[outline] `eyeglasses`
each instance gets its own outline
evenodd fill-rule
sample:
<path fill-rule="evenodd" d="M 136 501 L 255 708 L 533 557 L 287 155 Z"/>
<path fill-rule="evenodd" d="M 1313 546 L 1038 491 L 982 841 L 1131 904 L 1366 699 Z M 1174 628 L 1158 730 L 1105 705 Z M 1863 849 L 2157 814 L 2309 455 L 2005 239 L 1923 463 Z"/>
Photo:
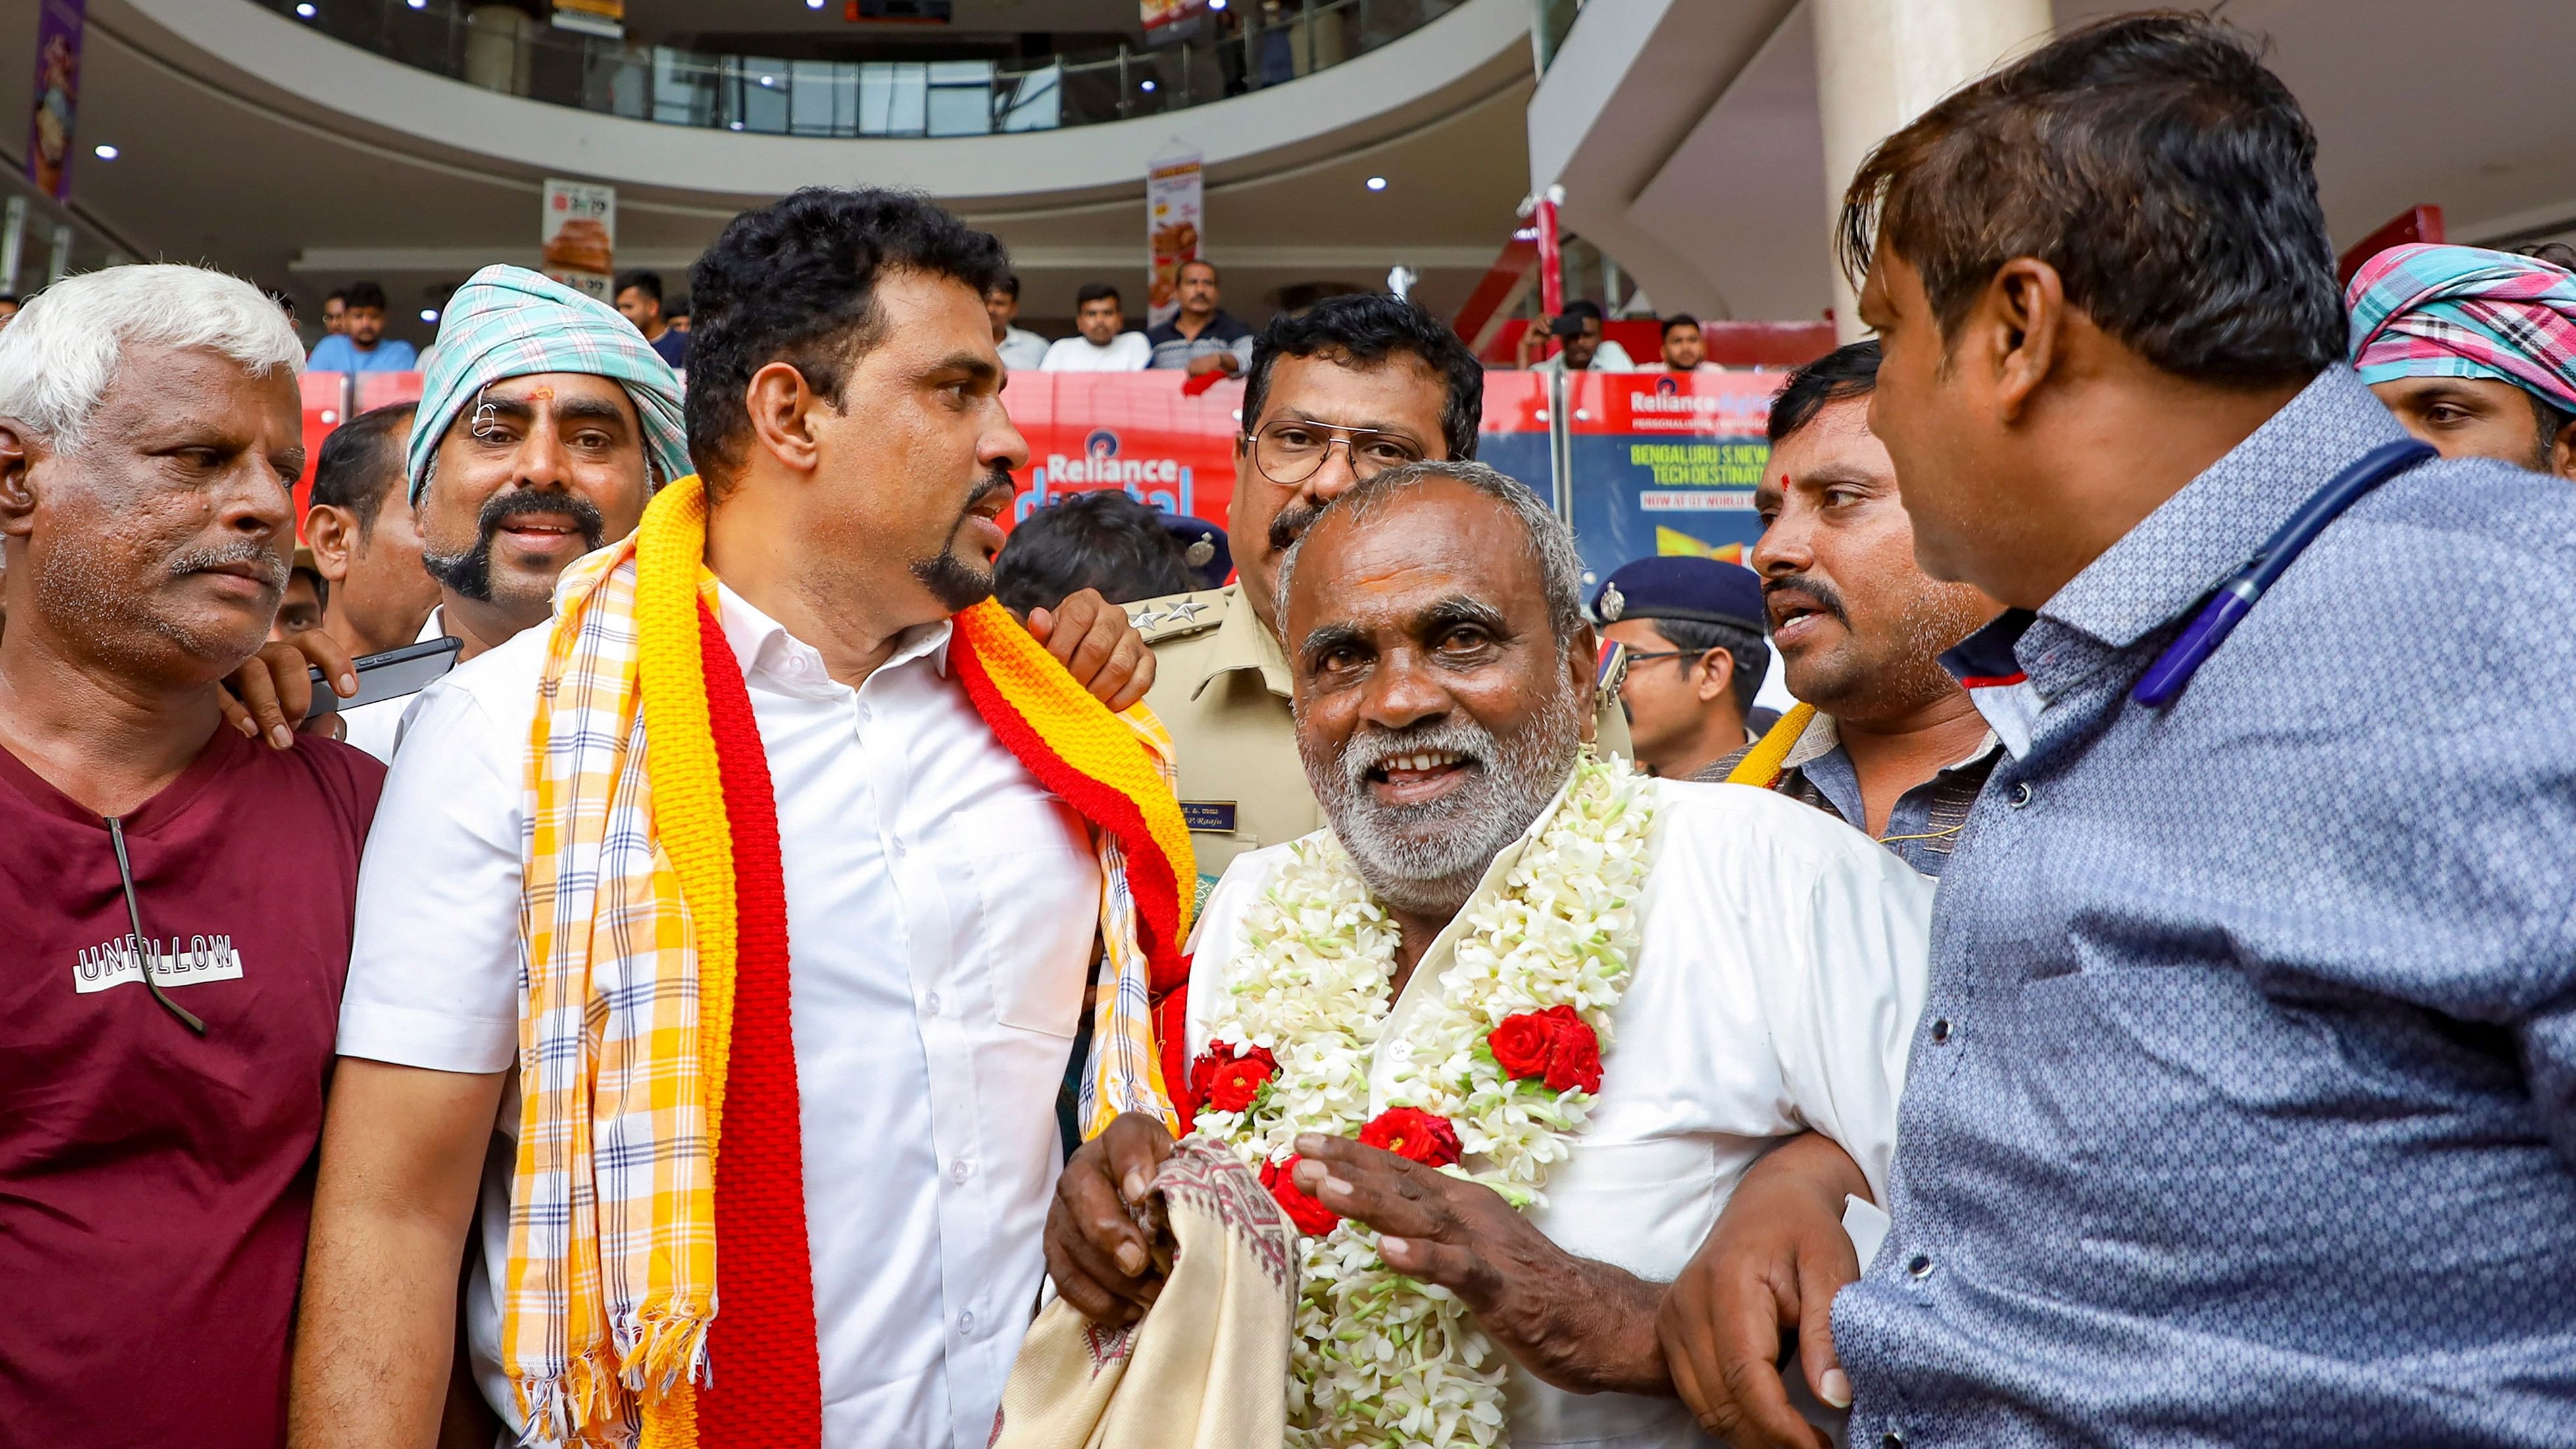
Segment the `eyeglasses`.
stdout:
<path fill-rule="evenodd" d="M 1625 658 L 1632 664 L 1670 658 L 1677 658 L 1695 661 L 1714 651 L 1713 649 L 1676 649 L 1663 651 L 1629 652 Z"/>
<path fill-rule="evenodd" d="M 1264 425 L 1250 437 L 1252 458 L 1257 471 L 1274 483 L 1289 486 L 1301 484 L 1319 472 L 1335 446 L 1343 448 L 1354 479 L 1365 479 L 1385 470 L 1424 461 L 1422 446 L 1402 435 L 1368 428 L 1341 427 L 1282 417 Z"/>

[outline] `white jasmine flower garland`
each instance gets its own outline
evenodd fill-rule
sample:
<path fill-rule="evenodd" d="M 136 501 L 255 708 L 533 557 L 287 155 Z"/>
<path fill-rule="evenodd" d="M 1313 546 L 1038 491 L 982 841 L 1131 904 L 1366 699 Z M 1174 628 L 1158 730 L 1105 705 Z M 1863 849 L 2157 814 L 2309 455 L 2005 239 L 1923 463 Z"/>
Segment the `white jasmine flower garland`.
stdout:
<path fill-rule="evenodd" d="M 1456 1130 L 1467 1161 L 1442 1169 L 1492 1187 L 1522 1209 L 1540 1201 L 1547 1172 L 1568 1156 L 1594 1095 L 1580 1086 L 1555 1091 L 1535 1072 L 1515 1076 L 1498 1063 L 1487 1037 L 1508 1018 L 1569 1007 L 1605 1050 L 1639 930 L 1635 908 L 1647 866 L 1653 797 L 1631 765 L 1584 756 L 1553 813 L 1494 894 L 1469 904 L 1451 964 L 1408 1023 L 1389 1101 L 1444 1116 Z M 1246 916 L 1243 945 L 1230 967 L 1230 996 L 1214 1014 L 1210 1040 L 1241 1055 L 1258 1046 L 1275 1056 L 1278 1072 L 1240 1112 L 1200 1110 L 1193 1131 L 1228 1143 L 1255 1169 L 1286 1163 L 1301 1132 L 1353 1137 L 1370 1118 L 1369 1066 L 1388 1019 L 1398 928 L 1371 898 L 1348 854 L 1327 837 L 1298 844 Z M 1289 1449 L 1339 1449 L 1397 1442 L 1502 1444 L 1507 1360 L 1449 1291 L 1402 1276 L 1383 1263 L 1370 1230 L 1346 1219 L 1302 1241 L 1303 1269 L 1289 1396 Z"/>

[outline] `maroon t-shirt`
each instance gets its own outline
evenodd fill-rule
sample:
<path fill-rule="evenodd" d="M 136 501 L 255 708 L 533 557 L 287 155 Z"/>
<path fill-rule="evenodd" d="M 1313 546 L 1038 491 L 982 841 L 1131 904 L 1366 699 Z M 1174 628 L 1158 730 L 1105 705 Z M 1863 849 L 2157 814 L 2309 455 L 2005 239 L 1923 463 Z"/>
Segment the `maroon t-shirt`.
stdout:
<path fill-rule="evenodd" d="M 123 822 L 144 929 L 153 939 L 166 994 L 206 1023 L 200 1038 L 155 1000 L 143 982 L 108 828 L 0 748 L 0 1444 L 215 1447 L 269 1449 L 282 1442 L 288 1341 L 311 1201 L 315 1154 L 347 960 L 360 847 L 377 802 L 384 767 L 356 749 L 308 736 L 283 753 L 220 726 L 195 763 Z"/>

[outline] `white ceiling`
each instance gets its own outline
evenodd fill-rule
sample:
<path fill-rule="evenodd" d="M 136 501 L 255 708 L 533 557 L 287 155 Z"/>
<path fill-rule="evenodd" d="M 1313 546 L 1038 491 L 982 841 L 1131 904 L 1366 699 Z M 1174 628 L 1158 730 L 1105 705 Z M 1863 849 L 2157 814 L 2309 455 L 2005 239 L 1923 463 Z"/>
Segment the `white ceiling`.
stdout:
<path fill-rule="evenodd" d="M 396 334 L 427 340 L 416 312 L 484 262 L 533 260 L 541 197 L 538 170 L 320 123 L 285 105 L 266 104 L 172 67 L 132 39 L 142 21 L 120 0 L 92 0 L 73 185 L 75 204 L 145 254 L 208 262 L 292 291 L 310 318 L 324 291 L 362 276 L 385 282 L 395 302 Z M 1380 288 L 1393 262 L 1417 267 L 1428 305 L 1454 311 L 1507 242 L 1527 179 L 1523 112 L 1531 84 L 1524 62 L 1481 72 L 1434 114 L 1406 114 L 1393 132 L 1212 174 L 1206 201 L 1208 249 L 1226 268 L 1227 305 L 1256 323 L 1268 315 L 1280 288 L 1319 281 Z M 1092 279 L 1142 282 L 1144 246 L 1140 182 L 1131 194 L 1031 205 L 970 204 L 961 209 L 1011 244 L 1023 272 L 1026 312 L 1038 320 L 1070 316 L 1073 287 Z M 657 266 L 677 291 L 686 265 L 742 203 L 732 198 L 621 187 L 617 246 L 621 264 Z M 35 0 L 0 0 L 0 114 L 26 114 Z M 108 139 L 123 150 L 114 164 L 94 161 L 87 148 Z M 12 131 L 0 125 L 0 154 L 15 151 Z M 1391 185 L 1373 194 L 1363 184 L 1373 174 Z M 208 5 L 246 5 L 248 0 L 193 0 Z"/>
<path fill-rule="evenodd" d="M 2226 0 L 2212 9 L 2269 42 L 2271 63 L 2298 96 L 2320 136 L 2318 172 L 2322 200 L 2338 247 L 2349 246 L 2412 205 L 2442 206 L 2450 240 L 2472 242 L 2576 230 L 2576 85 L 2568 81 L 2567 60 L 2576 54 L 2576 4 L 2566 0 L 2489 0 L 2433 6 L 2418 0 Z M 1606 229 L 1628 228 L 1688 263 L 1669 287 L 1655 288 L 1651 264 L 1636 266 L 1660 301 L 1749 318 L 1814 318 L 1832 304 L 1825 236 L 1830 213 L 1817 112 L 1812 27 L 1803 3 L 1788 13 L 1712 106 L 1669 88 L 1641 87 L 1688 113 L 1629 185 L 1608 197 Z M 2138 7 L 2113 0 L 2057 0 L 2060 29 Z M 1589 137 L 1574 158 L 1599 174 L 1617 167 Z M 1622 116 L 1624 129 L 1651 134 L 1652 119 Z M 1714 5 L 1717 0 L 1677 0 L 1680 6 Z"/>

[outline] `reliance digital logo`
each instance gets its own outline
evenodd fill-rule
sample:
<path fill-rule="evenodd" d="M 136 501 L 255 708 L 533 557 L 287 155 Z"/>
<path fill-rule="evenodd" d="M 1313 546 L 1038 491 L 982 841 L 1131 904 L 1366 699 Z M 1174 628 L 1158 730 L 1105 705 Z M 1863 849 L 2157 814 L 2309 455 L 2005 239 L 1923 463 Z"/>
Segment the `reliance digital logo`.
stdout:
<path fill-rule="evenodd" d="M 1642 425 L 1657 431 L 1685 430 L 1724 434 L 1760 434 L 1766 430 L 1769 398 L 1732 392 L 1684 393 L 1678 378 L 1668 375 L 1655 378 L 1650 388 L 1633 391 L 1630 396 L 1630 414 Z"/>
<path fill-rule="evenodd" d="M 1122 457 L 1120 436 L 1110 428 L 1097 428 L 1085 435 L 1080 456 L 1050 453 L 1043 466 L 1032 470 L 1032 489 L 1018 499 L 1014 513 L 1021 520 L 1053 498 L 1115 485 L 1140 501 L 1174 514 L 1193 516 L 1194 489 L 1193 470 L 1172 458 Z"/>

